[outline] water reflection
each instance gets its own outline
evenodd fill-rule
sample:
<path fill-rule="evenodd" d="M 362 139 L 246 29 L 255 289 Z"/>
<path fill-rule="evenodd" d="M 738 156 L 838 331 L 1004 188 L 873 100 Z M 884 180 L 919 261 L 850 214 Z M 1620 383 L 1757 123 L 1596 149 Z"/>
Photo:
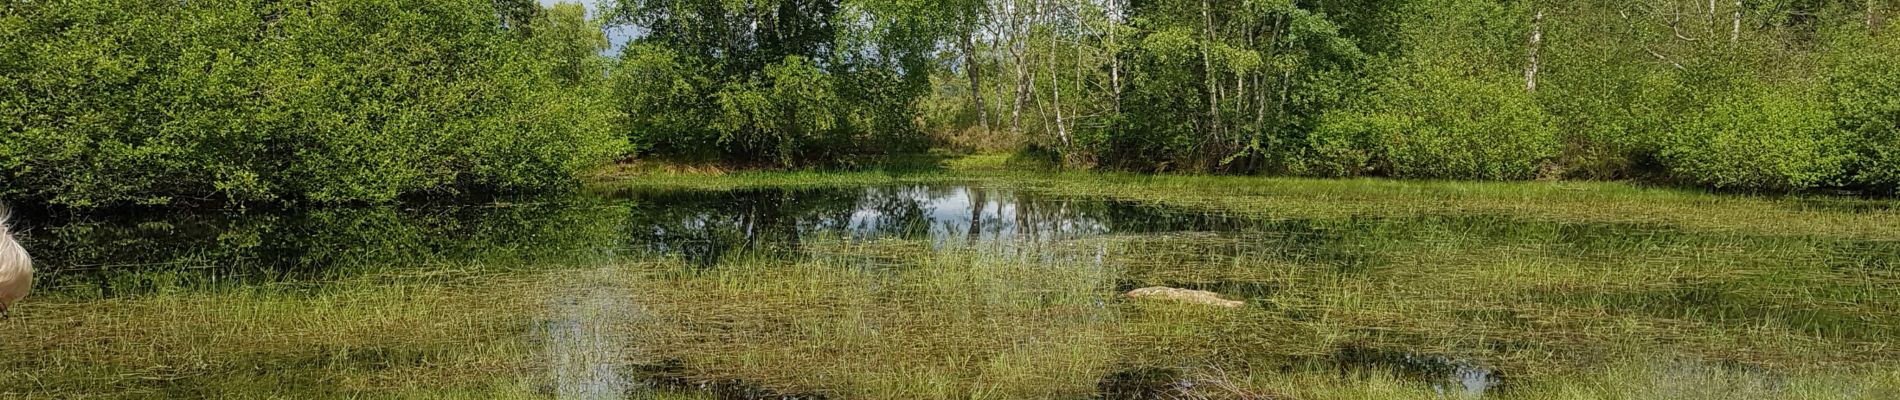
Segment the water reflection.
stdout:
<path fill-rule="evenodd" d="M 592 400 L 622 398 L 637 387 L 623 364 L 627 358 L 624 352 L 631 348 L 629 339 L 612 329 L 610 324 L 635 318 L 638 311 L 632 302 L 634 298 L 626 288 L 605 283 L 625 281 L 611 267 L 588 272 L 583 282 L 551 288 L 555 294 L 547 306 L 551 319 L 543 325 L 545 351 L 554 394 L 561 399 Z"/>
<path fill-rule="evenodd" d="M 1462 398 L 1479 398 L 1504 382 L 1497 370 L 1473 362 L 1440 355 L 1390 351 L 1355 347 L 1348 347 L 1334 356 L 1332 360 L 1341 368 L 1347 371 L 1370 368 L 1398 372 L 1429 383 L 1434 392 L 1440 396 L 1455 395 Z"/>
<path fill-rule="evenodd" d="M 23 243 L 32 250 L 39 273 L 36 291 L 86 297 L 104 297 L 225 285 L 320 281 L 330 278 L 379 272 L 424 271 L 449 267 L 507 268 L 611 257 L 617 251 L 619 224 L 627 213 L 626 207 L 587 198 L 558 198 L 476 205 L 445 205 L 418 208 L 382 207 L 324 209 L 298 213 L 238 212 L 148 213 L 87 216 L 73 219 L 18 218 Z"/>
<path fill-rule="evenodd" d="M 995 251 L 1013 251 L 1061 241 L 1113 233 L 1230 230 L 1246 225 L 1242 219 L 1173 210 L 1128 202 L 1067 198 L 1030 192 L 967 186 L 903 186 L 836 189 L 756 189 L 725 192 L 679 191 L 626 192 L 607 198 L 574 197 L 517 199 L 492 204 L 320 209 L 303 212 L 220 212 L 114 214 L 52 219 L 17 216 L 14 222 L 25 245 L 31 249 L 41 271 L 39 289 L 106 297 L 221 283 L 246 284 L 312 280 L 384 270 L 450 265 L 508 267 L 621 257 L 623 250 L 682 257 L 707 267 L 732 254 L 793 255 L 811 238 L 840 239 L 858 243 L 889 239 L 924 240 L 934 248 L 978 244 Z"/>
<path fill-rule="evenodd" d="M 1184 212 L 1130 202 L 1048 196 L 1034 192 L 969 186 L 902 186 L 845 189 L 752 189 L 723 192 L 668 191 L 619 193 L 621 197 L 640 205 L 629 225 L 634 246 L 659 254 L 679 256 L 701 265 L 711 265 L 733 253 L 762 252 L 782 255 L 795 253 L 809 237 L 838 238 L 854 243 L 884 239 L 926 240 L 934 249 L 971 244 L 1002 252 L 1055 242 L 1105 234 L 1227 229 L 1242 225 L 1239 219 Z"/>

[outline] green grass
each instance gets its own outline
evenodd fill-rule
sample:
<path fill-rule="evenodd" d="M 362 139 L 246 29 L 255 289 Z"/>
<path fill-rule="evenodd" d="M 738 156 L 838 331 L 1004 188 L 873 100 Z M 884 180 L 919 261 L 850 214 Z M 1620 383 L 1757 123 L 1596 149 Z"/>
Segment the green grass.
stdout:
<path fill-rule="evenodd" d="M 964 250 L 930 253 L 912 241 L 813 241 L 799 258 L 737 258 L 708 269 L 672 262 L 630 264 L 618 275 L 643 313 L 615 324 L 643 363 L 677 365 L 666 376 L 693 382 L 736 382 L 781 393 L 884 399 L 1087 398 L 1096 395 L 1105 376 L 1132 370 L 1162 370 L 1197 384 L 1176 394 L 1214 398 L 1392 399 L 1433 397 L 1435 382 L 1461 392 L 1457 385 L 1413 375 L 1404 366 L 1360 359 L 1353 353 L 1443 355 L 1495 369 L 1510 381 L 1490 396 L 1509 399 L 1882 398 L 1900 391 L 1892 325 L 1899 318 L 1888 284 L 1829 274 L 1800 251 L 1816 250 L 1793 241 L 1740 251 L 1726 263 L 1663 262 L 1680 254 L 1718 250 L 1725 238 L 1665 237 L 1667 252 L 1597 249 L 1645 256 L 1624 266 L 1598 254 L 1554 249 L 1530 228 L 1492 233 L 1429 233 L 1443 224 L 1362 229 L 1331 245 L 1369 249 L 1368 270 L 1342 270 L 1340 259 L 1298 253 L 1295 242 L 1244 244 L 1223 236 L 1111 237 L 1054 248 L 1054 262 Z M 1116 287 L 1155 284 L 1211 288 L 1253 305 L 1237 310 L 1120 299 Z M 1727 297 L 1707 302 L 1666 297 L 1624 299 L 1629 294 L 1672 293 L 1705 285 L 1726 286 Z M 1098 265 L 1082 255 L 1105 247 L 1115 255 Z M 1814 312 L 1852 316 L 1846 320 L 1806 319 Z M 1210 258 L 1210 249 L 1255 248 Z"/>
<path fill-rule="evenodd" d="M 49 398 L 333 398 L 407 393 L 439 398 L 490 398 L 535 397 L 523 377 L 536 370 L 533 343 L 525 341 L 536 305 L 532 282 L 518 277 L 490 276 L 448 279 L 361 277 L 316 288 L 260 287 L 137 296 L 104 300 L 61 299 L 56 293 L 36 298 L 10 321 L 0 324 L 0 352 L 16 355 L 0 362 L 0 393 L 8 397 Z"/>

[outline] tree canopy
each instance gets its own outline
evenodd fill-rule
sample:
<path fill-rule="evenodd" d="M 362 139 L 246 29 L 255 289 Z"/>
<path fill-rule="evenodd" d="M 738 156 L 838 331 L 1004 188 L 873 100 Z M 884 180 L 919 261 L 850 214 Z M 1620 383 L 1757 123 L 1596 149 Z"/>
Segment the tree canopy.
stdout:
<path fill-rule="evenodd" d="M 538 190 L 572 184 L 573 174 L 623 153 L 624 143 L 612 134 L 613 111 L 596 87 L 601 30 L 568 10 L 533 14 L 524 21 L 501 21 L 492 3 L 460 0 L 347 0 L 295 4 L 268 0 L 136 1 L 55 0 L 11 4 L 0 20 L 0 144 L 0 195 L 79 207 L 136 204 L 284 202 L 336 203 L 389 201 L 405 195 L 454 192 Z"/>
<path fill-rule="evenodd" d="M 1146 171 L 1459 179 L 1635 179 L 1745 191 L 1791 191 L 1827 187 L 1891 193 L 1900 183 L 1900 40 L 1886 21 L 1898 6 L 1890 0 L 1590 0 L 1227 0 L 631 0 L 546 7 L 524 0 L 325 0 L 292 4 L 271 0 L 135 1 L 53 0 L 12 4 L 0 15 L 0 196 L 78 207 L 142 204 L 316 203 L 387 202 L 407 196 L 557 189 L 603 163 L 632 158 L 690 159 L 762 167 L 855 166 L 877 157 L 940 148 L 1046 154 L 1066 167 Z M 605 28 L 634 32 L 621 47 L 608 44 Z"/>

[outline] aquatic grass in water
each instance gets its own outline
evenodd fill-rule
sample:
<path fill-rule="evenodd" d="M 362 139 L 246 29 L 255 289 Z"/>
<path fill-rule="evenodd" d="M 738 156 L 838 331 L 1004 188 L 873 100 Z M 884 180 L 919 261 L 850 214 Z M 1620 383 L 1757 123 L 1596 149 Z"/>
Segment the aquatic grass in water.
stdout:
<path fill-rule="evenodd" d="M 1410 398 L 1424 394 L 1466 391 L 1451 369 L 1460 364 L 1491 370 L 1473 380 L 1511 379 L 1487 393 L 1508 398 L 1663 398 L 1728 395 L 1824 398 L 1844 392 L 1771 384 L 1778 381 L 1843 379 L 1875 394 L 1900 388 L 1877 371 L 1890 367 L 1891 352 L 1854 353 L 1880 343 L 1755 324 L 1774 321 L 1768 318 L 1730 325 L 1681 320 L 1679 315 L 1626 314 L 1613 307 L 1512 296 L 1516 290 L 1538 291 L 1538 286 L 1497 287 L 1493 284 L 1527 280 L 1523 264 L 1481 264 L 1434 279 L 1427 275 L 1394 275 L 1413 284 L 1377 282 L 1376 274 L 1313 265 L 1313 278 L 1292 270 L 1249 298 L 1251 307 L 1235 310 L 1116 298 L 1115 281 L 1128 278 L 1149 285 L 1139 273 L 1114 267 L 1118 258 L 1055 257 L 1056 262 L 988 255 L 967 250 L 915 254 L 918 260 L 897 269 L 868 268 L 833 254 L 811 254 L 810 261 L 737 257 L 707 271 L 676 263 L 643 264 L 635 293 L 651 316 L 628 324 L 651 363 L 680 366 L 668 374 L 694 382 L 740 382 L 778 393 L 818 394 L 846 398 L 1082 398 L 1099 392 L 1106 378 L 1130 370 L 1176 371 L 1154 391 L 1221 398 L 1223 391 L 1195 392 L 1229 386 L 1238 393 L 1314 398 Z M 1632 377 L 1603 375 L 1605 370 L 1634 375 L 1626 369 L 1681 375 L 1580 391 L 1563 383 Z M 1105 246 L 1138 250 L 1126 254 L 1153 254 L 1154 243 L 1107 236 Z M 1633 286 L 1646 279 L 1633 274 L 1594 279 Z M 817 245 L 811 253 L 850 252 L 852 246 Z M 1238 287 L 1230 275 L 1204 287 Z M 1513 246 L 1473 239 L 1461 246 Z M 1417 363 L 1454 363 L 1430 367 L 1419 373 Z M 1653 365 L 1680 365 L 1689 370 L 1658 369 Z M 1486 274 L 1502 275 L 1489 282 L 1475 279 Z M 864 246 L 894 248 L 906 246 L 879 243 Z M 1548 282 L 1590 277 L 1548 277 Z M 1366 358 L 1368 351 L 1391 358 Z"/>
<path fill-rule="evenodd" d="M 1113 305 L 1116 290 L 1158 284 L 1207 289 L 1254 302 L 1261 308 L 1226 314 L 1136 302 L 1115 306 L 1117 326 L 1102 333 L 1118 350 L 1114 370 L 1240 371 L 1241 375 L 1311 373 L 1313 366 L 1357 363 L 1344 355 L 1362 349 L 1399 354 L 1426 354 L 1498 371 L 1511 382 L 1488 392 L 1493 396 L 1514 396 L 1512 387 L 1582 380 L 1607 367 L 1658 362 L 1710 363 L 1760 369 L 1770 376 L 1807 376 L 1890 367 L 1894 283 L 1881 267 L 1892 243 L 1822 235 L 1760 235 L 1734 230 L 1687 231 L 1671 225 L 1600 222 L 1569 223 L 1497 215 L 1423 214 L 1406 217 L 1365 217 L 1264 220 L 1252 225 L 1224 223 L 1220 231 L 1151 232 L 1079 238 L 1037 248 L 1037 256 L 1015 260 L 1059 271 L 1089 264 L 1110 271 L 1111 289 L 1092 289 Z M 847 259 L 853 254 L 887 259 L 879 265 L 915 265 L 935 261 L 889 262 L 886 254 L 807 241 L 795 259 Z M 960 251 L 928 253 L 923 246 L 879 245 L 874 248 L 916 248 L 918 258 L 959 257 Z M 711 267 L 774 270 L 753 258 Z"/>
<path fill-rule="evenodd" d="M 781 392 L 879 398 L 1060 398 L 1087 397 L 1097 377 L 1107 372 L 1105 331 L 1114 325 L 1114 312 L 1106 306 L 1107 286 L 1105 270 L 1058 269 L 969 255 L 926 259 L 915 265 L 891 269 L 867 268 L 848 262 L 815 260 L 787 262 L 765 259 L 736 261 L 705 272 L 670 263 L 634 267 L 641 278 L 631 283 L 645 317 L 625 322 L 630 335 L 652 364 L 682 363 L 681 378 L 709 382 L 736 380 Z"/>
<path fill-rule="evenodd" d="M 537 369 L 530 342 L 521 340 L 532 325 L 533 303 L 521 301 L 534 295 L 524 280 L 490 276 L 483 279 L 432 279 L 394 283 L 368 279 L 339 282 L 331 288 L 312 290 L 258 288 L 148 295 L 101 300 L 38 298 L 31 314 L 0 325 L 0 333 L 9 338 L 0 344 L 6 354 L 25 355 L 0 361 L 0 393 L 17 396 L 133 398 L 264 397 L 352 397 L 370 394 L 406 394 L 470 398 L 529 397 L 535 389 L 519 378 Z"/>
<path fill-rule="evenodd" d="M 121 268 L 49 268 L 48 288 L 0 331 L 23 339 L 0 342 L 0 352 L 45 355 L 0 362 L 0 395 L 94 397 L 716 398 L 816 395 L 832 398 L 1223 398 L 1382 399 L 1480 396 L 1505 399 L 1888 398 L 1899 388 L 1900 246 L 1886 224 L 1894 211 L 1868 200 L 1732 197 L 1604 184 L 1476 184 L 944 171 L 909 175 L 744 174 L 655 178 L 656 184 L 717 190 L 603 189 L 597 197 L 439 210 L 328 210 L 320 214 L 43 222 L 27 232 L 50 259 Z M 1156 285 L 1205 290 L 1248 303 L 1238 310 L 1123 298 L 1125 290 Z"/>

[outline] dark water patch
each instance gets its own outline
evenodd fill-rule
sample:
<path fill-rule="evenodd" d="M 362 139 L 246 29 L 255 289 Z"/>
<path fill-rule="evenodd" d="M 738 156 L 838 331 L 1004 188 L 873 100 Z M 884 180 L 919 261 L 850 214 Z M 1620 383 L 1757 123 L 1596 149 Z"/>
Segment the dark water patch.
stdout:
<path fill-rule="evenodd" d="M 1175 398 L 1192 384 L 1179 369 L 1155 367 L 1135 367 L 1118 371 L 1105 376 L 1098 382 L 1096 398 L 1102 400 L 1142 400 Z"/>
<path fill-rule="evenodd" d="M 1767 286 L 1774 282 L 1753 283 L 1745 282 L 1680 282 L 1663 288 L 1618 291 L 1604 290 L 1551 294 L 1549 299 L 1560 303 L 1606 308 L 1667 319 L 1699 321 L 1737 329 L 1758 328 L 1764 326 L 1779 326 L 1791 331 L 1818 337 L 1863 340 L 1880 340 L 1900 336 L 1900 322 L 1894 315 L 1861 313 L 1859 308 L 1844 308 L 1839 305 L 1801 303 L 1806 302 L 1822 303 L 1829 297 L 1853 297 L 1861 294 L 1846 293 L 1830 296 L 1826 291 L 1802 293 L 1815 298 L 1790 298 L 1787 288 Z M 1869 301 L 1891 301 L 1884 297 Z"/>
<path fill-rule="evenodd" d="M 1333 357 L 1342 373 L 1348 374 L 1369 370 L 1390 371 L 1428 383 L 1441 395 L 1460 393 L 1467 397 L 1479 397 L 1488 392 L 1502 387 L 1506 382 L 1502 373 L 1498 370 L 1475 363 L 1446 356 L 1352 346 L 1340 349 Z"/>
<path fill-rule="evenodd" d="M 1889 240 L 1887 241 L 1842 241 L 1832 248 L 1827 257 L 1828 261 L 1836 270 L 1853 273 L 1866 273 L 1885 278 L 1900 278 L 1900 240 Z"/>
<path fill-rule="evenodd" d="M 1515 328 L 1529 328 L 1535 326 L 1535 321 L 1523 313 L 1507 309 L 1458 309 L 1450 311 L 1452 315 L 1462 320 L 1469 321 L 1480 321 L 1490 324 L 1495 324 Z"/>
<path fill-rule="evenodd" d="M 662 362 L 635 366 L 634 370 L 636 375 L 646 387 L 645 391 L 657 391 L 704 396 L 725 400 L 826 400 L 827 396 L 815 393 L 781 393 L 756 384 L 739 379 L 699 379 L 690 377 L 683 362 L 676 360 L 669 360 Z"/>

